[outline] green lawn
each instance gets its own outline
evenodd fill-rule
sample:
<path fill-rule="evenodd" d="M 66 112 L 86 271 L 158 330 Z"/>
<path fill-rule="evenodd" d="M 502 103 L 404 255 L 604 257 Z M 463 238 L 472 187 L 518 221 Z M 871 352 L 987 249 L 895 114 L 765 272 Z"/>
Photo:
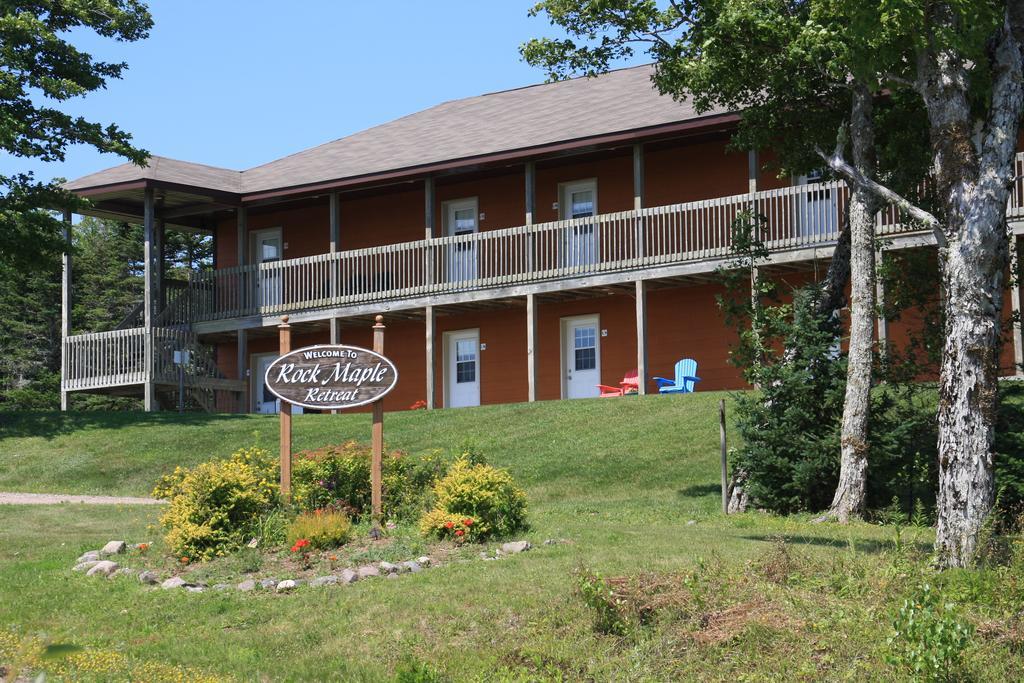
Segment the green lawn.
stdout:
<path fill-rule="evenodd" d="M 232 680 L 389 680 L 418 661 L 450 680 L 893 680 L 902 674 L 886 662 L 891 619 L 904 592 L 919 580 L 940 580 L 981 629 L 967 655 L 967 672 L 978 679 L 1020 679 L 1024 670 L 1008 616 L 1018 592 L 992 597 L 1003 576 L 996 569 L 932 577 L 917 555 L 929 547 L 930 530 L 903 530 L 898 548 L 891 527 L 815 525 L 803 517 L 781 518 L 755 513 L 724 519 L 719 511 L 717 403 L 722 394 L 708 394 L 532 404 L 387 415 L 388 445 L 415 451 L 474 443 L 493 464 L 508 467 L 529 494 L 531 529 L 525 534 L 538 548 L 497 562 L 467 559 L 394 581 L 365 581 L 346 587 L 300 590 L 294 595 L 211 593 L 198 595 L 145 590 L 135 582 L 90 580 L 68 571 L 75 556 L 112 538 L 151 539 L 157 509 L 74 506 L 0 507 L 0 626 L 124 655 L 132 662 L 184 666 Z M 145 495 L 161 473 L 255 443 L 273 448 L 277 434 L 276 417 L 126 415 L 5 416 L 0 441 L 0 490 Z M 643 582 L 660 580 L 664 594 L 645 624 L 621 638 L 595 632 L 592 613 L 575 592 L 574 571 L 582 567 Z M 294 437 L 298 448 L 369 436 L 369 415 L 297 416 Z M 568 538 L 567 544 L 542 546 L 547 538 Z"/>

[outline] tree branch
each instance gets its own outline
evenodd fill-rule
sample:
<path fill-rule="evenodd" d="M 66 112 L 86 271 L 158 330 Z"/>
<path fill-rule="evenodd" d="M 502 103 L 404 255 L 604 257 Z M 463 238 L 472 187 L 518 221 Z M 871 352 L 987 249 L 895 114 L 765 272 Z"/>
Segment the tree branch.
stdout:
<path fill-rule="evenodd" d="M 836 149 L 830 155 L 820 148 L 816 146 L 816 152 L 828 165 L 833 171 L 849 183 L 852 187 L 866 190 L 884 201 L 892 204 L 909 215 L 912 219 L 925 225 L 932 231 L 940 247 L 946 247 L 948 242 L 939 221 L 935 216 L 914 204 L 896 192 L 867 177 L 845 159 L 843 155 L 843 148 L 845 141 L 845 135 L 840 134 Z"/>

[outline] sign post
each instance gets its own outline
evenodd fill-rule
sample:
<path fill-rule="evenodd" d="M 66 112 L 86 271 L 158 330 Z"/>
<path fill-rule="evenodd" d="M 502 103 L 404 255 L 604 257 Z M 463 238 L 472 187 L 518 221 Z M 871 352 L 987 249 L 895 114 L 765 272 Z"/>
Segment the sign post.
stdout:
<path fill-rule="evenodd" d="M 379 536 L 382 513 L 382 463 L 383 441 L 383 396 L 374 401 L 373 405 L 372 430 L 372 460 L 371 467 L 372 509 L 373 527 Z M 383 323 L 383 316 L 377 314 L 373 328 L 373 351 L 378 354 L 383 355 L 385 325 Z"/>
<path fill-rule="evenodd" d="M 379 538 L 382 513 L 383 397 L 397 385 L 398 373 L 394 363 L 383 355 L 385 327 L 382 316 L 377 315 L 373 327 L 373 350 L 340 344 L 308 346 L 291 351 L 291 331 L 287 316 L 283 316 L 279 328 L 280 356 L 267 368 L 264 378 L 264 387 L 280 399 L 280 447 L 281 495 L 287 502 L 291 492 L 291 416 L 293 404 L 315 410 L 326 411 L 372 405 L 371 489 L 372 521 L 371 537 Z"/>
<path fill-rule="evenodd" d="M 285 502 L 290 502 L 291 476 L 292 411 L 289 400 L 280 400 L 280 491 Z M 282 358 L 291 352 L 291 330 L 287 315 L 282 317 L 282 323 L 278 326 L 279 332 L 279 351 Z"/>

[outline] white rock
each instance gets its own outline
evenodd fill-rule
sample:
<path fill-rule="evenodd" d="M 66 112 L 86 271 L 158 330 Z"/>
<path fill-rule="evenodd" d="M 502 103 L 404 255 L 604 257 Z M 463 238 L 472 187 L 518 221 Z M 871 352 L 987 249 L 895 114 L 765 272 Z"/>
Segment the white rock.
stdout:
<path fill-rule="evenodd" d="M 139 582 L 145 584 L 150 585 L 154 585 L 160 582 L 159 581 L 158 577 L 154 572 L 148 571 L 142 571 L 138 576 Z"/>
<path fill-rule="evenodd" d="M 381 561 L 378 566 L 381 572 L 387 574 L 393 574 L 397 573 L 402 570 L 399 566 L 389 562 L 385 562 Z"/>
<path fill-rule="evenodd" d="M 109 541 L 100 551 L 100 555 L 113 555 L 125 552 L 126 548 L 126 543 L 123 541 Z"/>
<path fill-rule="evenodd" d="M 432 565 L 432 559 L 428 556 L 421 556 L 415 561 L 424 567 Z"/>
<path fill-rule="evenodd" d="M 361 579 L 379 576 L 381 571 L 375 566 L 371 565 L 366 565 L 360 567 L 356 570 L 359 577 Z"/>
<path fill-rule="evenodd" d="M 259 582 L 260 586 L 265 589 L 273 588 L 277 586 L 278 580 L 275 578 L 265 578 Z"/>
<path fill-rule="evenodd" d="M 412 573 L 416 573 L 422 571 L 422 568 L 420 564 L 414 561 L 406 561 L 401 563 L 401 565 L 405 571 L 408 571 Z"/>
<path fill-rule="evenodd" d="M 87 571 L 87 576 L 109 576 L 119 569 L 118 563 L 106 560 L 98 562 Z"/>
<path fill-rule="evenodd" d="M 279 593 L 280 592 L 286 591 L 294 589 L 297 585 L 295 580 L 287 579 L 283 580 L 277 584 L 276 589 Z"/>
<path fill-rule="evenodd" d="M 99 560 L 92 560 L 80 562 L 73 567 L 73 571 L 84 571 L 90 569 L 94 566 L 99 563 Z"/>
<path fill-rule="evenodd" d="M 323 576 L 312 579 L 309 583 L 310 586 L 319 586 L 334 585 L 338 583 L 339 579 L 337 576 L 331 575 L 326 575 L 328 576 Z"/>
<path fill-rule="evenodd" d="M 358 574 L 354 571 L 350 569 L 344 569 L 339 575 L 340 582 L 344 584 L 350 584 L 356 582 L 360 578 Z"/>
<path fill-rule="evenodd" d="M 257 585 L 255 581 L 251 579 L 240 582 L 236 587 L 238 591 L 247 592 L 255 590 Z"/>
<path fill-rule="evenodd" d="M 161 583 L 161 588 L 166 589 L 174 589 L 183 587 L 187 585 L 186 581 L 180 577 L 172 577 L 166 580 Z"/>
<path fill-rule="evenodd" d="M 523 540 L 523 541 L 508 542 L 503 544 L 500 549 L 503 554 L 514 554 L 523 552 L 532 548 L 531 544 L 527 541 Z"/>
<path fill-rule="evenodd" d="M 200 593 L 205 591 L 205 587 L 197 585 L 186 585 L 184 587 L 186 591 L 196 593 Z"/>
<path fill-rule="evenodd" d="M 92 561 L 96 561 L 100 560 L 100 551 L 96 550 L 92 550 L 85 553 L 79 557 L 76 561 L 76 563 L 82 563 Z"/>

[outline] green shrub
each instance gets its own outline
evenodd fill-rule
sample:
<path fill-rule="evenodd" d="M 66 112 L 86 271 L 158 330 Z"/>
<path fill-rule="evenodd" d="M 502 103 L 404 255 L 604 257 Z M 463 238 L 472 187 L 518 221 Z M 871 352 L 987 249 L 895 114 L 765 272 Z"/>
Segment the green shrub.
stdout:
<path fill-rule="evenodd" d="M 313 548 L 320 550 L 335 548 L 347 542 L 351 536 L 351 522 L 348 516 L 342 512 L 329 510 L 317 510 L 312 512 L 306 512 L 299 515 L 293 520 L 288 530 L 287 540 L 290 545 L 294 545 L 299 539 L 306 539 Z"/>
<path fill-rule="evenodd" d="M 974 632 L 972 625 L 959 621 L 953 604 L 942 601 L 938 592 L 933 586 L 926 583 L 919 587 L 911 597 L 906 599 L 893 622 L 894 634 L 887 640 L 891 650 L 889 662 L 911 673 L 916 680 L 947 681 L 962 680 L 964 652 L 971 642 Z"/>
<path fill-rule="evenodd" d="M 370 468 L 371 464 L 371 450 L 369 446 L 353 441 L 344 443 L 300 452 L 294 456 L 292 473 L 293 501 L 302 510 L 309 511 L 328 508 L 346 510 L 356 519 L 371 508 Z M 417 515 L 422 508 L 424 495 L 433 482 L 444 473 L 448 461 L 438 452 L 416 457 L 400 451 L 383 454 L 382 463 L 382 484 L 384 513 L 386 517 L 399 518 Z"/>
<path fill-rule="evenodd" d="M 581 569 L 576 572 L 576 591 L 584 603 L 593 613 L 594 627 L 597 632 L 607 635 L 624 636 L 628 634 L 632 627 L 629 617 L 623 607 L 622 600 L 616 595 L 614 590 L 602 576 L 596 572 Z"/>
<path fill-rule="evenodd" d="M 171 501 L 159 519 L 167 532 L 164 540 L 175 554 L 203 560 L 235 550 L 248 541 L 260 517 L 278 504 L 278 488 L 275 470 L 270 466 L 271 458 L 265 451 L 253 448 L 239 451 L 226 460 L 206 462 L 189 469 L 179 467 L 160 481 L 154 491 L 154 496 Z"/>
<path fill-rule="evenodd" d="M 456 537 L 458 530 L 469 531 L 473 540 L 483 540 L 492 536 L 504 536 L 522 528 L 525 524 L 526 504 L 525 493 L 516 486 L 510 474 L 504 470 L 481 464 L 471 464 L 466 458 L 459 458 L 451 467 L 446 475 L 434 485 L 435 508 L 421 518 L 420 528 L 423 534 L 443 538 Z M 471 520 L 471 524 L 466 525 L 465 520 Z"/>

